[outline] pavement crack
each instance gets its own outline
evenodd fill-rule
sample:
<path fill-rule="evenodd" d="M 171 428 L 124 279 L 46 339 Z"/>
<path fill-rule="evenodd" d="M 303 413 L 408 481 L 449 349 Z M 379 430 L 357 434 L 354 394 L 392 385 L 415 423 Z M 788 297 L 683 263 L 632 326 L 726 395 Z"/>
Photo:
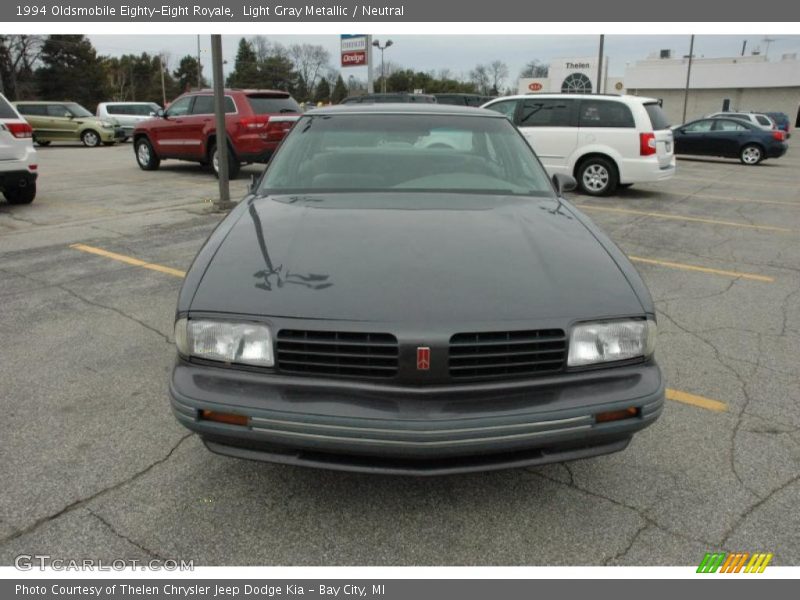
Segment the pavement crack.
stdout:
<path fill-rule="evenodd" d="M 84 509 L 99 521 L 110 531 L 116 536 L 144 552 L 151 557 L 163 561 L 167 559 L 158 553 L 146 547 L 140 543 L 123 534 L 113 526 L 110 522 L 88 507 Z"/>
<path fill-rule="evenodd" d="M 170 449 L 164 456 L 156 460 L 127 478 L 110 486 L 104 488 L 90 495 L 72 502 L 54 513 L 38 519 L 28 526 L 17 530 L 4 538 L 0 539 L 0 544 L 16 539 L 24 535 L 34 531 L 40 527 L 57 519 L 77 509 L 85 506 L 90 502 L 110 492 L 120 488 L 134 481 L 147 474 L 156 467 L 164 463 L 169 460 L 185 440 L 193 436 L 194 432 L 189 432 L 181 437 Z"/>
<path fill-rule="evenodd" d="M 90 300 L 84 297 L 63 285 L 58 285 L 57 287 L 85 303 L 93 306 L 111 311 L 121 316 L 138 324 L 148 330 L 158 335 L 168 344 L 172 345 L 173 341 L 166 334 L 137 318 L 132 316 L 117 308 Z"/>
<path fill-rule="evenodd" d="M 603 566 L 608 566 L 621 559 L 629 553 L 635 543 L 642 533 L 644 531 L 652 526 L 652 522 L 647 519 L 645 519 L 641 526 L 635 531 L 626 547 L 620 552 L 610 557 L 603 561 Z"/>

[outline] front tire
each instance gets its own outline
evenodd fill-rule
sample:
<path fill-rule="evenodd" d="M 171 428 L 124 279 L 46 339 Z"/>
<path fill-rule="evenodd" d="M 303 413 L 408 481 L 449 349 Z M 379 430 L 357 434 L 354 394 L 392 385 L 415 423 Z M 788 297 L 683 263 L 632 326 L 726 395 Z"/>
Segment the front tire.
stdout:
<path fill-rule="evenodd" d="M 749 144 L 742 148 L 740 155 L 740 160 L 744 165 L 753 166 L 758 164 L 763 160 L 764 156 L 763 150 L 760 146 L 753 144 Z"/>
<path fill-rule="evenodd" d="M 13 205 L 30 204 L 34 199 L 36 195 L 36 182 L 32 182 L 24 187 L 16 187 L 4 190 L 3 194 L 8 202 Z"/>
<path fill-rule="evenodd" d="M 236 179 L 241 168 L 241 163 L 236 158 L 230 148 L 228 148 L 228 178 L 231 180 Z M 217 178 L 219 177 L 219 161 L 217 149 L 217 145 L 213 144 L 210 149 L 209 154 L 210 158 L 209 162 L 214 173 Z"/>
<path fill-rule="evenodd" d="M 81 140 L 83 144 L 87 147 L 96 147 L 101 144 L 101 140 L 100 135 L 95 131 L 90 129 L 85 131 L 81 134 Z"/>
<path fill-rule="evenodd" d="M 39 140 L 35 136 L 33 140 L 36 145 L 43 147 L 51 145 L 51 141 L 47 140 L 43 141 L 44 140 Z"/>
<path fill-rule="evenodd" d="M 592 157 L 583 161 L 580 165 L 577 172 L 577 178 L 581 191 L 592 196 L 606 196 L 612 194 L 617 189 L 619 177 L 618 176 L 616 166 L 611 160 L 601 157 Z"/>
<path fill-rule="evenodd" d="M 158 169 L 160 165 L 160 160 L 148 139 L 143 137 L 135 141 L 135 152 L 137 163 L 142 170 L 148 171 Z"/>

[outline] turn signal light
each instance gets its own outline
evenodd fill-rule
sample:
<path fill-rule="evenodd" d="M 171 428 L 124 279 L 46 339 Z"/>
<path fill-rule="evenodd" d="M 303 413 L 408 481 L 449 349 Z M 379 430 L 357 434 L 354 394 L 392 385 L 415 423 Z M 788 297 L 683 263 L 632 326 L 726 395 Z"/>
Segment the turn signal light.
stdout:
<path fill-rule="evenodd" d="M 249 420 L 247 416 L 229 413 L 223 413 L 207 410 L 202 410 L 200 413 L 200 420 L 206 420 L 233 425 L 243 426 L 247 426 Z"/>
<path fill-rule="evenodd" d="M 601 423 L 621 420 L 638 417 L 639 413 L 639 409 L 635 407 L 630 407 L 625 409 L 600 413 L 595 415 L 595 419 L 597 423 Z"/>

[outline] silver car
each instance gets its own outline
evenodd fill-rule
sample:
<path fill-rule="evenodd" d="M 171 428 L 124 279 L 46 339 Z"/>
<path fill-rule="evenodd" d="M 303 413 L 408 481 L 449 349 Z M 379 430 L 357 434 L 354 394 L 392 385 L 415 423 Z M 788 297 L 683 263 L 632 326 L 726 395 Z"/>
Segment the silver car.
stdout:
<path fill-rule="evenodd" d="M 97 117 L 113 120 L 121 126 L 125 134 L 123 142 L 132 137 L 134 127 L 140 122 L 150 118 L 161 108 L 158 104 L 151 102 L 103 102 L 98 104 L 96 113 Z"/>
<path fill-rule="evenodd" d="M 760 113 L 733 111 L 726 112 L 718 112 L 706 115 L 706 118 L 731 118 L 740 119 L 749 122 L 763 130 L 767 130 L 768 131 L 777 129 L 777 125 L 773 119 L 767 115 Z"/>

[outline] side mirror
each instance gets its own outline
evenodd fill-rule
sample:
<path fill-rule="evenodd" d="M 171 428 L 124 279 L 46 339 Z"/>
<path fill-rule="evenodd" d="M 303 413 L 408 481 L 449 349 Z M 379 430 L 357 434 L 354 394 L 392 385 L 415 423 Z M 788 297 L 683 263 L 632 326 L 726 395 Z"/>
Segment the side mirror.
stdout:
<path fill-rule="evenodd" d="M 150 117 L 154 117 L 157 116 L 157 113 L 153 111 L 150 111 L 148 116 Z"/>
<path fill-rule="evenodd" d="M 552 176 L 552 182 L 557 195 L 561 197 L 564 192 L 574 191 L 577 187 L 577 183 L 573 176 L 557 173 Z"/>
<path fill-rule="evenodd" d="M 156 116 L 162 118 L 168 118 L 167 114 L 164 109 L 160 109 L 155 112 L 156 113 L 150 113 Z"/>
<path fill-rule="evenodd" d="M 74 115 L 73 114 L 69 112 L 65 112 L 63 116 L 68 119 L 73 119 L 74 117 Z"/>

